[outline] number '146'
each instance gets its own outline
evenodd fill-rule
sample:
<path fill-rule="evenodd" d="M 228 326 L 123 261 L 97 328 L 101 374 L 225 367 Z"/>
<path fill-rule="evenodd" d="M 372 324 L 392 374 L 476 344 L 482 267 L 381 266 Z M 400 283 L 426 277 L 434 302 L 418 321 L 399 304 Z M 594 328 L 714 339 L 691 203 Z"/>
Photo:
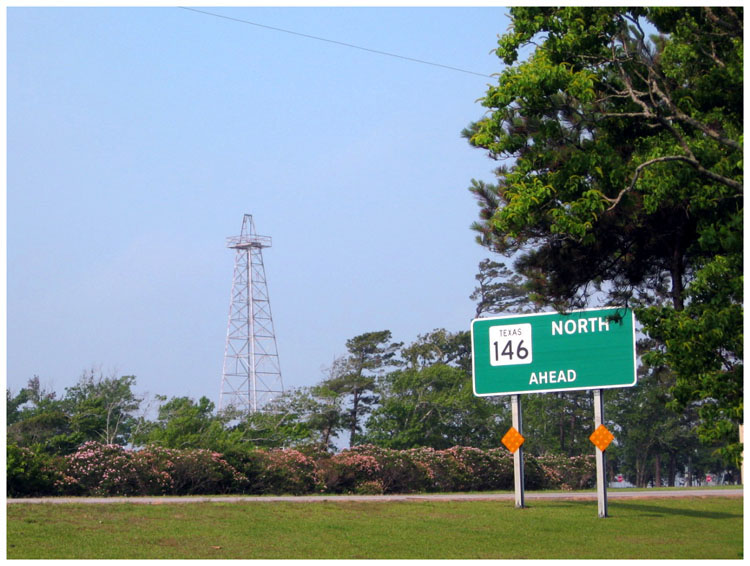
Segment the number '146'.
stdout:
<path fill-rule="evenodd" d="M 508 340 L 502 348 L 499 341 L 494 341 L 493 343 L 495 360 L 500 361 L 502 356 L 507 356 L 508 360 L 513 360 L 514 356 L 521 360 L 527 359 L 529 353 L 528 349 L 523 346 L 525 340 L 520 340 L 516 346 L 514 352 L 513 340 Z"/>

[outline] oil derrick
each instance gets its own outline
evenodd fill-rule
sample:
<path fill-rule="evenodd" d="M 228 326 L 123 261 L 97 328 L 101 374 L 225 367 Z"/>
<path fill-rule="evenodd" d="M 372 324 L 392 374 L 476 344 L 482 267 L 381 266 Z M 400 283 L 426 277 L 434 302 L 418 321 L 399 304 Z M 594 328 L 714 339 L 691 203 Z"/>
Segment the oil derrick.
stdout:
<path fill-rule="evenodd" d="M 218 409 L 234 408 L 246 412 L 262 411 L 271 400 L 283 393 L 283 385 L 263 259 L 262 250 L 271 246 L 271 237 L 257 235 L 252 216 L 245 213 L 240 235 L 227 238 L 227 247 L 235 251 L 234 271 L 228 320 L 222 379 Z"/>

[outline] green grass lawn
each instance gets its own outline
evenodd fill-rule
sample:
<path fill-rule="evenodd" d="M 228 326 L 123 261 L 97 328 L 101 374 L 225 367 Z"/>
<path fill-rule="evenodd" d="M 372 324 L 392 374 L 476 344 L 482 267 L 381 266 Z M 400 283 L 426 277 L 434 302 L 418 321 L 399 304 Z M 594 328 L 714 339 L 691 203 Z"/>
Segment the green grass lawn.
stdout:
<path fill-rule="evenodd" d="M 197 503 L 142 505 L 124 503 L 107 505 L 67 504 L 8 504 L 7 509 L 7 558 L 74 559 L 183 558 L 304 559 L 366 558 L 379 559 L 561 558 L 694 559 L 742 559 L 743 537 L 743 498 L 710 497 L 683 499 L 643 499 L 609 502 L 609 518 L 597 518 L 597 501 L 531 501 L 526 509 L 516 509 L 509 501 L 328 502 L 306 503 L 266 502 L 238 503 Z"/>

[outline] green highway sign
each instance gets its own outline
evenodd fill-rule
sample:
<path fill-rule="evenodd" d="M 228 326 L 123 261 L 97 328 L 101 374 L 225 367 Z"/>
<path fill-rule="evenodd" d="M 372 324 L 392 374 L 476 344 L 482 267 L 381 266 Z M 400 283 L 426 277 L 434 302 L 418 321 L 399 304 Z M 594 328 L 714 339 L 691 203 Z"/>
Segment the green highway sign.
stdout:
<path fill-rule="evenodd" d="M 474 319 L 471 326 L 474 394 L 478 396 L 502 395 L 625 387 L 636 385 L 635 322 L 632 310 L 621 308 L 583 310 L 562 314 L 558 312 Z"/>

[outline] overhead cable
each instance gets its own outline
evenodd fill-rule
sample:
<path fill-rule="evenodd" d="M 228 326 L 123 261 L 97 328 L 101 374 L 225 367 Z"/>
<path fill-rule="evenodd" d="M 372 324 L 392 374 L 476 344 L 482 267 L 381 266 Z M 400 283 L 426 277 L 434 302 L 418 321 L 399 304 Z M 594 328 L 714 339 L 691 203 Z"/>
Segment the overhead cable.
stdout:
<path fill-rule="evenodd" d="M 429 65 L 455 71 L 484 77 L 493 78 L 492 75 L 489 75 L 455 67 L 392 53 L 360 46 L 348 43 L 293 31 L 281 28 L 261 24 L 247 20 L 207 11 L 193 8 L 180 6 L 179 8 L 198 13 L 241 23 L 280 32 L 329 43 L 360 50 L 380 55 L 397 58 L 422 64 Z"/>

